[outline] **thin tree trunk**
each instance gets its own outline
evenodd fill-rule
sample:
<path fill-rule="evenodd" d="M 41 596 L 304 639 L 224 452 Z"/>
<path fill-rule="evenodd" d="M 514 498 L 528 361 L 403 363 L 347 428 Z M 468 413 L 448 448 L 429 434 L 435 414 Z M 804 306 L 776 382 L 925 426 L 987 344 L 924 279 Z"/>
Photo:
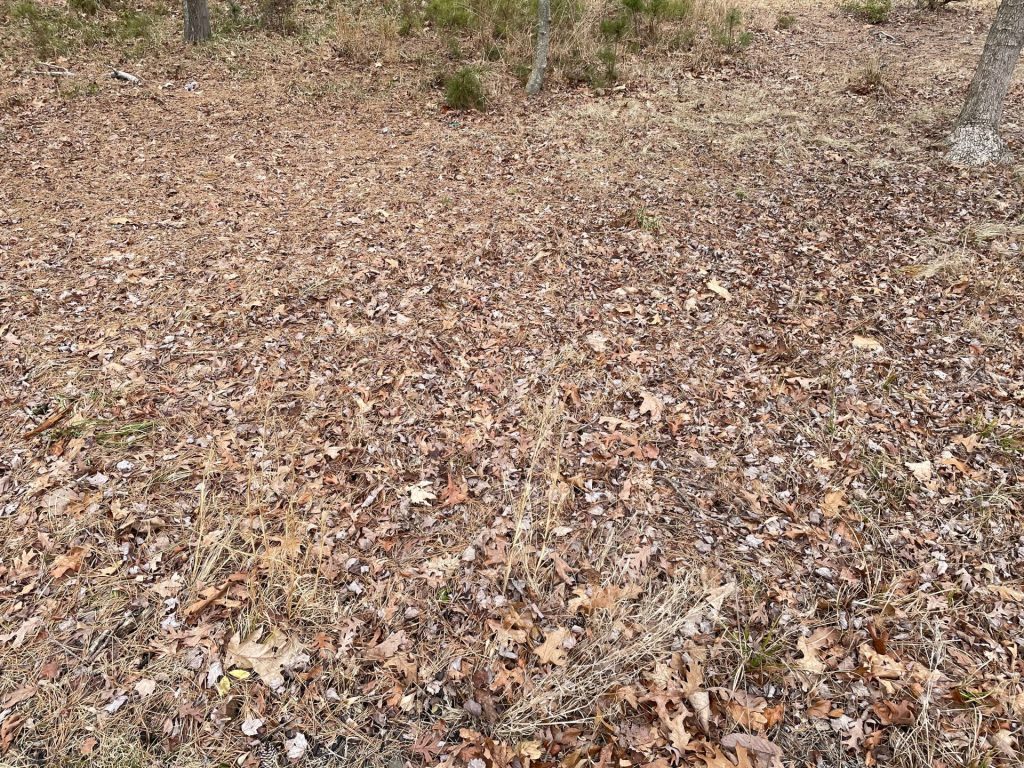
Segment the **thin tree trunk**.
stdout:
<path fill-rule="evenodd" d="M 534 96 L 540 92 L 543 82 L 548 60 L 550 40 L 550 0 L 538 0 L 538 25 L 537 42 L 533 67 L 525 90 L 529 96 Z"/>
<path fill-rule="evenodd" d="M 1007 147 L 999 134 L 999 125 L 1002 117 L 1003 103 L 1024 43 L 1024 0 L 1002 0 L 990 29 L 978 67 L 967 93 L 963 108 L 949 139 L 950 151 L 947 157 L 951 162 L 968 165 L 982 165 L 1004 159 L 1008 153 Z"/>
<path fill-rule="evenodd" d="M 196 43 L 208 40 L 211 36 L 211 29 L 210 18 L 207 0 L 184 0 L 184 39 L 186 43 Z"/>

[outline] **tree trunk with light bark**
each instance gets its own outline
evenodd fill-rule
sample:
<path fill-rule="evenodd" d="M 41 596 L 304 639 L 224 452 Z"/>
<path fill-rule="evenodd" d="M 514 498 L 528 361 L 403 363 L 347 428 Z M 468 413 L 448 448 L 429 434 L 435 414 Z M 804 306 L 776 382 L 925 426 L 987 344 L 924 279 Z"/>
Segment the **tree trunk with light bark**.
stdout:
<path fill-rule="evenodd" d="M 990 29 L 977 70 L 969 87 L 962 111 L 949 138 L 950 150 L 946 158 L 951 162 L 964 165 L 982 165 L 1006 159 L 1009 151 L 999 132 L 1004 100 L 1024 43 L 1024 0 L 1002 0 Z"/>
<path fill-rule="evenodd" d="M 184 0 L 184 39 L 186 43 L 196 43 L 208 40 L 211 36 L 211 28 L 208 4 L 207 0 Z"/>
<path fill-rule="evenodd" d="M 526 87 L 526 91 L 529 96 L 534 96 L 539 93 L 542 87 L 548 60 L 550 41 L 550 0 L 538 0 L 538 26 L 537 41 L 533 68 Z"/>

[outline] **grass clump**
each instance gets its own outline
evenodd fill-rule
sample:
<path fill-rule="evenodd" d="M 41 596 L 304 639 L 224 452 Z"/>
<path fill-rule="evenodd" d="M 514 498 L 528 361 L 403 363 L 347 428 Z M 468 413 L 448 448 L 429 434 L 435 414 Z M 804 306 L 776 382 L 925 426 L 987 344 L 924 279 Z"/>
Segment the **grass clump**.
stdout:
<path fill-rule="evenodd" d="M 775 28 L 782 31 L 788 30 L 794 27 L 796 23 L 796 19 L 793 14 L 786 12 L 780 12 L 777 17 Z"/>
<path fill-rule="evenodd" d="M 461 68 L 447 78 L 444 83 L 445 103 L 450 108 L 460 110 L 472 110 L 485 111 L 487 104 L 486 94 L 479 71 L 473 67 L 467 66 Z"/>
<path fill-rule="evenodd" d="M 467 4 L 461 0 L 431 0 L 426 9 L 426 17 L 436 26 L 448 29 L 468 29 L 474 21 L 474 14 Z"/>
<path fill-rule="evenodd" d="M 45 5 L 34 0 L 17 0 L 0 4 L 0 16 L 7 18 L 15 34 L 20 36 L 36 57 L 47 60 L 69 55 L 83 48 L 112 44 L 137 54 L 140 46 L 153 38 L 158 18 L 168 11 L 163 5 L 157 5 L 141 9 L 104 0 L 70 0 L 66 6 Z"/>
<path fill-rule="evenodd" d="M 844 11 L 872 24 L 881 24 L 887 22 L 892 10 L 892 0 L 845 0 L 841 6 Z"/>

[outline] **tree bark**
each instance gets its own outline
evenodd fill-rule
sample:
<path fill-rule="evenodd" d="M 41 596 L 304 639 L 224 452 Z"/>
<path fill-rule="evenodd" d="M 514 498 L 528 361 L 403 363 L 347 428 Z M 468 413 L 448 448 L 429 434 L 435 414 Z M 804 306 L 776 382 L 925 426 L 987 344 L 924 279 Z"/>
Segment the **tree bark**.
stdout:
<path fill-rule="evenodd" d="M 1024 46 L 1024 0 L 1002 0 L 988 34 L 978 67 L 968 90 L 962 111 L 949 138 L 950 150 L 946 158 L 952 163 L 967 165 L 981 165 L 1005 159 L 1008 154 L 1007 146 L 999 134 L 999 125 L 1002 117 L 1003 103 L 1011 81 L 1014 69 Z"/>
<path fill-rule="evenodd" d="M 208 40 L 211 36 L 211 28 L 208 4 L 207 0 L 184 0 L 184 39 L 186 43 L 196 43 Z"/>
<path fill-rule="evenodd" d="M 529 96 L 534 96 L 540 92 L 543 82 L 548 60 L 550 41 L 550 0 L 538 0 L 538 26 L 537 41 L 533 68 L 526 87 L 526 91 Z"/>

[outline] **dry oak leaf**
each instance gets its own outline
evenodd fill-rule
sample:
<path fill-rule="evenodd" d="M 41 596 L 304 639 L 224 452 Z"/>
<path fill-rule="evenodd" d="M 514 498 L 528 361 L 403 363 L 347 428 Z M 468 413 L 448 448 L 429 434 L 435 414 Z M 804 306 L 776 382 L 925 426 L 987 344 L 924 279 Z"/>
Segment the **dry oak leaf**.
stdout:
<path fill-rule="evenodd" d="M 301 666 L 308 662 L 309 658 L 297 640 L 288 638 L 278 629 L 274 629 L 261 641 L 262 630 L 258 630 L 244 639 L 236 632 L 228 642 L 224 664 L 225 668 L 237 667 L 243 669 L 250 669 L 257 673 L 266 685 L 275 690 L 282 688 L 285 682 L 283 673 Z"/>
<path fill-rule="evenodd" d="M 804 655 L 796 664 L 797 669 L 817 674 L 823 673 L 826 669 L 826 664 L 820 659 L 820 653 L 831 645 L 837 637 L 834 628 L 823 627 L 816 630 L 808 637 L 800 637 L 797 641 L 797 649 Z"/>
<path fill-rule="evenodd" d="M 371 659 L 385 661 L 395 656 L 406 639 L 405 631 L 392 632 L 385 640 L 367 652 L 367 656 Z"/>
<path fill-rule="evenodd" d="M 417 505 L 429 505 L 432 500 L 437 499 L 432 489 L 432 481 L 428 480 L 424 480 L 408 487 L 408 492 L 411 503 Z"/>
<path fill-rule="evenodd" d="M 666 721 L 667 726 L 671 743 L 674 748 L 681 753 L 687 748 L 691 738 L 685 726 L 685 718 L 689 713 L 685 711 L 673 718 Z"/>
<path fill-rule="evenodd" d="M 894 680 L 902 677 L 903 669 L 899 662 L 887 655 L 876 652 L 870 643 L 865 643 L 858 647 L 859 657 L 863 665 L 871 677 Z"/>
<path fill-rule="evenodd" d="M 905 700 L 899 702 L 891 701 L 880 701 L 872 705 L 872 710 L 883 725 L 892 725 L 903 726 L 913 724 L 916 720 L 916 714 L 912 702 Z"/>
<path fill-rule="evenodd" d="M 660 421 L 663 409 L 663 402 L 656 394 L 646 391 L 641 392 L 642 401 L 639 412 L 642 415 L 646 413 L 650 415 L 650 419 L 652 423 L 656 423 Z"/>
<path fill-rule="evenodd" d="M 837 515 L 841 507 L 845 505 L 845 491 L 842 489 L 838 489 L 827 492 L 820 506 L 821 511 L 824 516 L 831 518 Z"/>
<path fill-rule="evenodd" d="M 750 695 L 738 690 L 727 703 L 727 711 L 730 717 L 737 725 L 748 730 L 760 731 L 766 726 L 767 722 L 764 712 L 767 707 L 767 702 L 764 698 Z"/>
<path fill-rule="evenodd" d="M 543 663 L 549 663 L 558 666 L 564 666 L 567 662 L 567 652 L 561 645 L 570 634 L 569 630 L 558 628 L 548 633 L 543 643 L 535 648 L 534 651 Z"/>
<path fill-rule="evenodd" d="M 806 713 L 807 717 L 811 719 L 828 719 L 832 710 L 832 701 L 828 699 L 817 699 L 807 708 Z"/>
<path fill-rule="evenodd" d="M 87 547 L 77 546 L 72 548 L 69 552 L 56 558 L 50 570 L 50 575 L 55 579 L 59 579 L 72 572 L 78 572 L 88 551 Z"/>
<path fill-rule="evenodd" d="M 10 715 L 0 723 L 0 754 L 5 754 L 9 749 L 14 739 L 26 721 L 27 715 Z"/>
<path fill-rule="evenodd" d="M 595 353 L 604 353 L 607 349 L 608 339 L 604 334 L 599 331 L 594 331 L 584 337 L 586 343 Z"/>
<path fill-rule="evenodd" d="M 782 764 L 781 759 L 782 749 L 766 738 L 758 735 L 739 733 L 732 733 L 722 738 L 720 743 L 724 747 L 736 750 L 742 748 L 755 755 L 758 764 L 770 768 L 781 768 Z"/>

